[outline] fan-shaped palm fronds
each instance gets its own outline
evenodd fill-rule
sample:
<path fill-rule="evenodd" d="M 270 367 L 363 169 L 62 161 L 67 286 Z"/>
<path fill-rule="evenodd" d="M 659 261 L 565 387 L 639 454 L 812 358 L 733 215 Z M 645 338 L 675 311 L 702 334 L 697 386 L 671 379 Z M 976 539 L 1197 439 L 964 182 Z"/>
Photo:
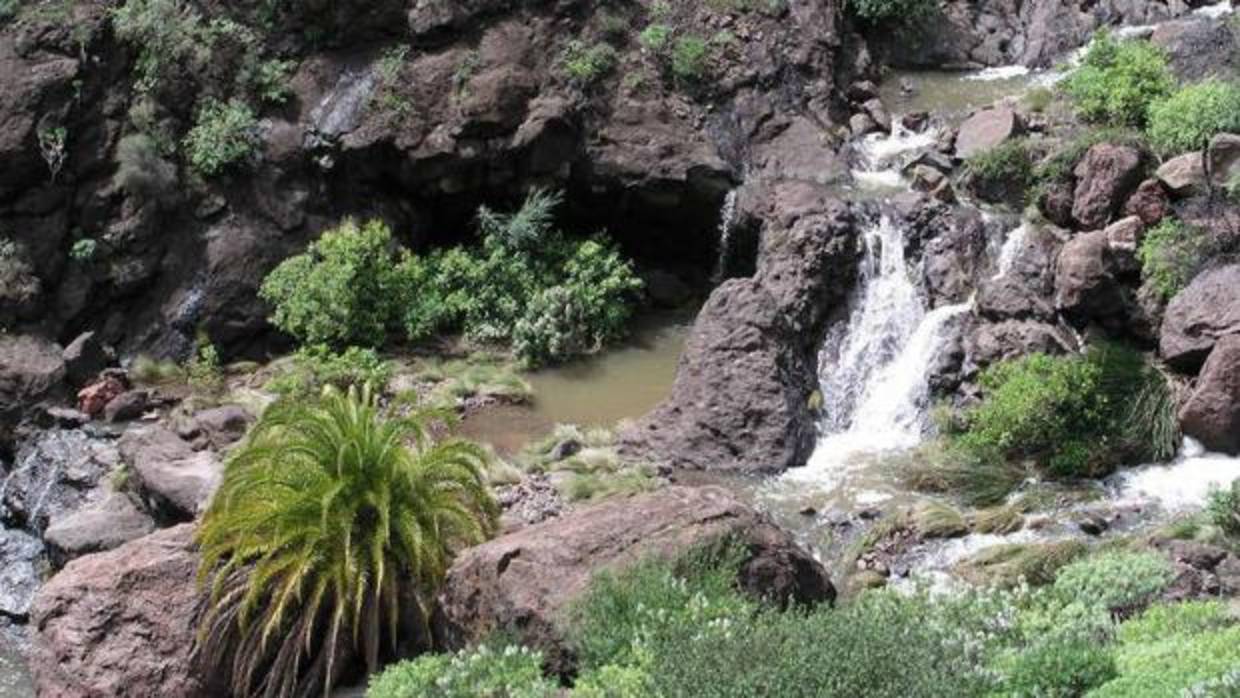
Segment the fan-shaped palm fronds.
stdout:
<path fill-rule="evenodd" d="M 209 665 L 229 673 L 235 695 L 277 698 L 326 694 L 350 661 L 360 656 L 373 671 L 384 646 L 394 647 L 398 639 L 425 629 L 428 599 L 447 571 L 453 549 L 482 541 L 495 532 L 497 508 L 485 481 L 486 454 L 475 445 L 455 438 L 436 442 L 429 433 L 426 413 L 405 418 L 385 417 L 368 391 L 328 392 L 316 403 L 273 405 L 229 461 L 220 487 L 198 531 L 202 552 L 200 579 L 209 589 L 198 638 L 198 653 Z"/>

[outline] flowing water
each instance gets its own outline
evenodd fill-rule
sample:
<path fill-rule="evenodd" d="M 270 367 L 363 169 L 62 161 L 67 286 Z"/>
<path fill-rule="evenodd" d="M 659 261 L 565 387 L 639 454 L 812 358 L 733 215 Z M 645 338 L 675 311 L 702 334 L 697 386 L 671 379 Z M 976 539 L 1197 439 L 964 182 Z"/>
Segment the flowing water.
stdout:
<path fill-rule="evenodd" d="M 716 266 L 711 277 L 715 283 L 719 283 L 726 279 L 732 254 L 732 236 L 735 220 L 737 201 L 739 189 L 735 188 L 728 192 L 720 211 L 719 236 Z"/>

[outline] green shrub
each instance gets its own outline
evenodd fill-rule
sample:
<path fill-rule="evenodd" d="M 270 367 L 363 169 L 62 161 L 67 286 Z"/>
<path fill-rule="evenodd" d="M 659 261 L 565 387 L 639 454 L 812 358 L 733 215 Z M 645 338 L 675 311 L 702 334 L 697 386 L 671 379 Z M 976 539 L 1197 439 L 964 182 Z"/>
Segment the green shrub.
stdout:
<path fill-rule="evenodd" d="M 1121 40 L 1104 31 L 1095 36 L 1082 63 L 1064 81 L 1064 88 L 1073 101 L 1079 114 L 1088 121 L 1139 127 L 1145 124 L 1151 103 L 1171 93 L 1174 84 L 1165 53 L 1145 40 Z"/>
<path fill-rule="evenodd" d="M 1140 609 L 1147 605 L 1168 586 L 1174 577 L 1174 570 L 1168 561 L 1160 555 L 1144 552 L 1110 552 L 1089 557 L 1070 564 L 1060 570 L 1053 587 L 1054 593 L 1065 601 L 1100 606 L 1114 612 L 1125 613 Z"/>
<path fill-rule="evenodd" d="M 353 387 L 369 386 L 373 390 L 380 393 L 384 391 L 392 375 L 392 364 L 380 358 L 374 350 L 366 348 L 350 347 L 338 353 L 323 344 L 300 348 L 293 358 L 291 368 L 268 383 L 267 389 L 283 397 L 298 399 L 314 398 L 327 385 L 343 390 Z"/>
<path fill-rule="evenodd" d="M 1020 204 L 1025 200 L 1028 190 L 1035 183 L 1034 158 L 1026 142 L 1021 139 L 1014 139 L 971 157 L 965 162 L 965 176 L 972 190 L 987 201 L 1008 201 Z"/>
<path fill-rule="evenodd" d="M 427 655 L 391 666 L 370 679 L 366 694 L 367 698 L 553 698 L 559 695 L 558 685 L 542 676 L 540 654 L 523 647 L 511 645 L 495 649 L 485 644 L 453 655 Z"/>
<path fill-rule="evenodd" d="M 199 391 L 210 393 L 217 393 L 223 390 L 225 384 L 221 360 L 217 349 L 205 335 L 199 339 L 197 349 L 186 365 L 186 374 L 189 385 Z"/>
<path fill-rule="evenodd" d="M 571 693 L 571 698 L 650 698 L 654 693 L 653 682 L 645 665 L 648 661 L 632 666 L 607 665 L 586 673 L 577 680 Z"/>
<path fill-rule="evenodd" d="M 390 248 L 392 234 L 382 221 L 372 221 L 360 227 L 352 220 L 346 220 L 336 228 L 328 230 L 302 254 L 287 259 L 268 275 L 260 290 L 260 296 L 275 307 L 271 320 L 275 326 L 305 343 L 338 346 L 352 345 L 374 347 L 383 344 L 389 327 L 396 324 L 404 292 Z"/>
<path fill-rule="evenodd" d="M 1015 698 L 1076 698 L 1114 678 L 1117 673 L 1114 655 L 1109 648 L 1086 640 L 1076 640 L 1063 643 L 1052 642 L 1040 644 L 1019 653 L 1008 667 L 1003 684 L 1003 695 Z"/>
<path fill-rule="evenodd" d="M 985 393 L 982 402 L 965 414 L 967 427 L 962 435 L 952 437 L 955 445 L 978 462 L 1032 458 L 1046 468 L 1051 475 L 1062 477 L 1102 476 L 1123 462 L 1144 460 L 1168 452 L 1167 444 L 1154 441 L 1157 434 L 1166 439 L 1165 430 L 1156 430 L 1151 421 L 1163 421 L 1174 406 L 1170 400 L 1157 403 L 1158 409 L 1136 409 L 1143 404 L 1136 397 L 1166 380 L 1136 352 L 1116 345 L 1105 344 L 1090 349 L 1084 356 L 1054 357 L 1036 354 L 997 364 L 983 372 L 980 381 Z"/>
<path fill-rule="evenodd" d="M 1075 167 L 1090 148 L 1101 143 L 1106 143 L 1129 146 L 1142 150 L 1148 150 L 1148 142 L 1142 132 L 1123 127 L 1094 127 L 1074 137 L 1067 143 L 1053 152 L 1035 168 L 1035 179 L 1044 185 L 1054 182 L 1071 181 Z"/>
<path fill-rule="evenodd" d="M 175 73 L 195 71 L 209 61 L 210 47 L 204 36 L 205 28 L 200 13 L 178 0 L 129 0 L 111 10 L 114 30 L 120 39 L 138 48 L 137 74 L 139 90 L 153 90 L 159 83 Z"/>
<path fill-rule="evenodd" d="M 1205 148 L 1213 136 L 1219 133 L 1240 131 L 1240 84 L 1215 80 L 1210 80 L 1184 87 L 1169 96 L 1154 102 L 1150 108 L 1147 132 L 1152 143 L 1161 152 L 1168 155 Z"/>
<path fill-rule="evenodd" d="M 1227 487 L 1211 491 L 1208 498 L 1207 511 L 1210 521 L 1227 535 L 1233 537 L 1240 538 L 1240 479 L 1236 479 Z"/>
<path fill-rule="evenodd" d="M 1192 602 L 1153 607 L 1137 618 L 1124 623 L 1119 630 L 1119 643 L 1116 654 L 1119 676 L 1090 693 L 1090 698 L 1159 698 L 1179 695 L 1199 684 L 1220 678 L 1240 665 L 1240 626 L 1228 615 L 1224 606 L 1217 603 Z"/>
<path fill-rule="evenodd" d="M 564 71 L 572 81 L 581 85 L 588 85 L 597 81 L 612 71 L 617 63 L 617 53 L 613 47 L 605 43 L 587 45 L 580 41 L 575 40 L 568 43 L 561 58 Z"/>
<path fill-rule="evenodd" d="M 243 69 L 240 78 L 243 84 L 263 103 L 282 104 L 292 96 L 291 79 L 297 64 L 291 60 L 270 59 L 261 62 L 254 60 Z"/>
<path fill-rule="evenodd" d="M 1074 540 L 1066 540 L 1043 543 L 1006 543 L 985 548 L 957 565 L 956 571 L 968 581 L 990 587 L 1013 588 L 1025 583 L 1037 586 L 1053 582 L 1059 570 L 1085 553 L 1086 549 L 1084 544 Z"/>
<path fill-rule="evenodd" d="M 1186 224 L 1176 219 L 1168 218 L 1147 231 L 1138 252 L 1143 277 L 1162 298 L 1169 299 L 1187 285 L 1200 269 L 1210 252 L 1209 242 L 1204 231 Z"/>
<path fill-rule="evenodd" d="M 705 39 L 695 36 L 685 36 L 675 40 L 672 50 L 670 65 L 672 75 L 678 82 L 693 84 L 702 82 L 706 78 L 709 69 L 710 47 Z"/>
<path fill-rule="evenodd" d="M 71 247 L 70 252 L 70 257 L 76 261 L 85 263 L 93 260 L 98 249 L 98 242 L 91 238 L 84 238 L 75 242 Z"/>
<path fill-rule="evenodd" d="M 640 44 L 645 48 L 657 54 L 661 54 L 667 47 L 670 43 L 673 32 L 672 27 L 664 24 L 652 24 L 644 29 L 639 35 L 638 39 Z"/>
<path fill-rule="evenodd" d="M 846 6 L 849 12 L 864 22 L 875 25 L 882 24 L 906 24 L 925 17 L 936 9 L 938 3 L 933 0 L 848 0 Z"/>
<path fill-rule="evenodd" d="M 212 176 L 218 174 L 230 166 L 244 162 L 254 155 L 258 144 L 257 123 L 256 117 L 248 105 L 236 99 L 226 102 L 209 98 L 198 111 L 196 122 L 186 137 L 185 144 L 190 165 L 203 176 Z"/>

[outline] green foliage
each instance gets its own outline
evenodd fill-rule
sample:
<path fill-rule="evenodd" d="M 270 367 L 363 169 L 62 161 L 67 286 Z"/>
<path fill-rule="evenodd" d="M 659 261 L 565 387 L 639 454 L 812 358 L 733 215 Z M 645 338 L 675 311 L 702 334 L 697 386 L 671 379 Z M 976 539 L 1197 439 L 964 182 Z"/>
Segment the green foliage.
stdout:
<path fill-rule="evenodd" d="M 657 54 L 661 54 L 670 44 L 673 33 L 673 28 L 665 24 L 651 24 L 642 31 L 638 37 L 639 42 L 644 48 Z"/>
<path fill-rule="evenodd" d="M 371 390 L 381 393 L 385 390 L 393 371 L 391 363 L 384 360 L 372 349 L 355 347 L 349 347 L 338 353 L 323 345 L 311 345 L 300 349 L 292 358 L 292 367 L 269 382 L 266 388 L 281 397 L 296 399 L 312 398 L 328 386 L 343 390 L 355 387 L 369 386 Z"/>
<path fill-rule="evenodd" d="M 1240 479 L 1236 479 L 1227 487 L 1211 491 L 1209 496 L 1206 510 L 1211 522 L 1229 536 L 1240 539 Z"/>
<path fill-rule="evenodd" d="M 563 69 L 572 81 L 582 86 L 593 84 L 611 72 L 617 63 L 617 53 L 613 47 L 605 43 L 589 45 L 577 40 L 568 43 L 561 58 Z"/>
<path fill-rule="evenodd" d="M 1168 300 L 1188 284 L 1200 269 L 1210 252 L 1210 246 L 1206 235 L 1203 231 L 1172 218 L 1167 218 L 1147 231 L 1138 252 L 1144 278 L 1160 296 Z"/>
<path fill-rule="evenodd" d="M 705 79 L 709 70 L 710 46 L 705 39 L 695 36 L 686 36 L 675 39 L 671 54 L 670 67 L 672 75 L 678 82 L 692 84 L 699 83 Z"/>
<path fill-rule="evenodd" d="M 1200 683 L 1219 679 L 1240 665 L 1240 627 L 1219 602 L 1191 602 L 1153 607 L 1141 616 L 1123 624 L 1119 631 L 1119 644 L 1116 651 L 1119 676 L 1090 693 L 1090 698 L 1158 698 L 1178 695 Z"/>
<path fill-rule="evenodd" d="M 1064 89 L 1073 101 L 1079 114 L 1088 121 L 1135 127 L 1144 126 L 1152 102 L 1171 94 L 1174 84 L 1165 53 L 1146 40 L 1119 40 L 1104 30 L 1094 37 L 1082 63 L 1064 81 Z"/>
<path fill-rule="evenodd" d="M 139 49 L 137 67 L 139 90 L 151 90 L 161 82 L 182 71 L 192 71 L 206 64 L 210 58 L 210 43 L 204 40 L 205 27 L 200 15 L 191 7 L 176 0 L 129 0 L 112 10 L 114 30 L 120 39 L 133 45 Z"/>
<path fill-rule="evenodd" d="M 185 380 L 185 370 L 174 362 L 165 360 L 161 361 L 145 355 L 139 355 L 133 362 L 129 370 L 129 377 L 138 384 L 147 385 L 157 385 Z"/>
<path fill-rule="evenodd" d="M 404 116 L 412 106 L 408 97 L 400 91 L 400 79 L 409 50 L 408 46 L 398 45 L 387 48 L 377 61 L 375 68 L 377 82 L 371 104 L 385 113 L 399 117 Z M 459 69 L 454 81 L 459 92 L 472 74 L 475 64 L 468 62 L 470 74 L 462 76 L 463 69 Z M 476 54 L 468 54 L 476 60 Z"/>
<path fill-rule="evenodd" d="M 76 261 L 81 262 L 88 262 L 94 259 L 98 246 L 97 241 L 91 238 L 84 238 L 75 242 L 70 249 L 70 257 Z"/>
<path fill-rule="evenodd" d="M 1017 655 L 1008 667 L 1003 685 L 1004 695 L 1035 698 L 1076 698 L 1114 678 L 1117 673 L 1114 655 L 1110 649 L 1088 640 L 1075 640 L 1062 643 L 1055 642 L 1039 644 Z"/>
<path fill-rule="evenodd" d="M 281 401 L 267 409 L 245 442 L 230 454 L 221 484 L 199 526 L 200 580 L 206 584 L 209 604 L 199 626 L 196 653 L 228 676 L 233 694 L 287 696 L 329 691 L 340 677 L 344 654 L 356 654 L 373 673 L 385 651 L 394 651 L 398 640 L 425 631 L 431 601 L 457 549 L 481 542 L 496 531 L 498 510 L 485 479 L 486 454 L 474 444 L 455 439 L 435 442 L 425 413 L 403 418 L 386 418 L 368 391 L 328 392 L 318 401 Z"/>
<path fill-rule="evenodd" d="M 405 285 L 390 251 L 391 233 L 385 224 L 376 220 L 359 227 L 353 220 L 346 220 L 337 227 L 328 230 L 302 254 L 287 259 L 268 275 L 260 290 L 260 296 L 275 307 L 271 320 L 275 326 L 305 343 L 338 347 L 350 345 L 373 347 L 383 344 L 389 329 L 397 324 Z"/>
<path fill-rule="evenodd" d="M 189 385 L 199 391 L 210 393 L 219 393 L 224 387 L 224 379 L 220 357 L 217 348 L 207 339 L 203 337 L 199 340 L 197 350 L 186 366 L 186 374 Z"/>
<path fill-rule="evenodd" d="M 899 25 L 911 23 L 923 18 L 937 9 L 936 0 L 848 0 L 846 6 L 848 11 L 865 23 L 873 25 Z"/>
<path fill-rule="evenodd" d="M 1044 183 L 1070 181 L 1075 167 L 1090 148 L 1101 143 L 1131 146 L 1144 151 L 1149 147 L 1144 135 L 1139 131 L 1122 127 L 1094 127 L 1075 137 L 1064 146 L 1054 152 L 1037 166 L 1035 173 L 1037 181 Z"/>
<path fill-rule="evenodd" d="M 517 373 L 512 364 L 483 356 L 464 360 L 432 361 L 421 367 L 416 376 L 419 380 L 434 383 L 433 387 L 423 396 L 423 401 L 428 405 L 456 408 L 459 400 L 477 397 L 491 398 L 509 403 L 525 403 L 533 397 L 533 387 Z"/>
<path fill-rule="evenodd" d="M 1091 556 L 1068 565 L 1060 570 L 1052 590 L 1067 603 L 1076 602 L 1087 605 L 1100 606 L 1117 613 L 1128 613 L 1143 608 L 1167 587 L 1174 577 L 1174 570 L 1165 558 L 1155 553 L 1118 551 Z"/>
<path fill-rule="evenodd" d="M 965 162 L 965 175 L 974 190 L 986 194 L 997 194 L 999 199 L 1023 202 L 1029 188 L 1036 182 L 1034 159 L 1027 143 L 1022 139 L 1013 139 L 971 157 Z"/>
<path fill-rule="evenodd" d="M 185 145 L 190 165 L 203 176 L 214 176 L 229 167 L 246 161 L 254 155 L 258 144 L 257 121 L 253 111 L 244 102 L 235 99 L 225 102 L 208 98 L 198 111 L 195 125 L 186 136 Z"/>
<path fill-rule="evenodd" d="M 983 549 L 958 565 L 957 571 L 965 578 L 975 583 L 1004 588 L 1014 588 L 1024 583 L 1039 585 L 1051 583 L 1060 569 L 1085 553 L 1085 545 L 1074 539 L 1044 543 L 1023 544 L 1019 543 L 1000 544 Z"/>
<path fill-rule="evenodd" d="M 1175 437 L 1153 423 L 1164 420 L 1174 406 L 1172 400 L 1137 400 L 1144 391 L 1166 390 L 1165 379 L 1136 352 L 1117 345 L 1105 344 L 1090 349 L 1084 356 L 1054 357 L 1036 354 L 997 364 L 984 371 L 980 380 L 986 395 L 980 404 L 966 412 L 966 430 L 953 438 L 953 444 L 976 462 L 1013 461 L 1031 458 L 1056 477 L 1104 476 L 1122 462 L 1146 460 L 1174 453 L 1174 445 L 1162 442 Z"/>
<path fill-rule="evenodd" d="M 559 695 L 558 685 L 541 675 L 542 655 L 527 648 L 510 645 L 495 649 L 486 644 L 451 655 L 428 655 L 396 664 L 371 678 L 366 693 L 367 698 L 553 698 Z"/>
<path fill-rule="evenodd" d="M 1150 108 L 1147 132 L 1152 143 L 1160 152 L 1168 155 L 1205 148 L 1211 138 L 1218 133 L 1240 131 L 1240 84 L 1215 80 L 1210 80 L 1184 87 L 1172 94 L 1153 103 Z"/>
<path fill-rule="evenodd" d="M 292 89 L 289 83 L 296 68 L 296 62 L 290 60 L 270 59 L 260 62 L 256 61 L 243 70 L 241 80 L 261 102 L 271 104 L 283 104 L 292 96 Z"/>

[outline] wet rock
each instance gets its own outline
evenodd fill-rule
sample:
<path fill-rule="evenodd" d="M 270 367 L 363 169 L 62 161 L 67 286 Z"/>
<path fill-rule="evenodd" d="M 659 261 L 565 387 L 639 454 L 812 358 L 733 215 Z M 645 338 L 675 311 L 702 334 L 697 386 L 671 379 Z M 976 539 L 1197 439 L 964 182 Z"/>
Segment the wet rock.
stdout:
<path fill-rule="evenodd" d="M 93 698 L 97 696 L 176 696 L 180 698 L 208 698 L 225 694 L 212 675 L 202 672 L 192 658 L 199 590 L 195 575 L 198 562 L 191 525 L 183 525 L 153 533 L 110 551 L 74 559 L 39 590 L 32 609 L 30 664 L 38 694 L 63 698 Z"/>
<path fill-rule="evenodd" d="M 222 466 L 217 455 L 209 451 L 194 451 L 190 444 L 162 425 L 129 428 L 122 436 L 119 443 L 120 456 L 131 467 L 134 486 L 157 519 L 171 521 L 187 521 L 197 516 L 205 507 L 218 485 L 222 474 Z"/>
<path fill-rule="evenodd" d="M 1147 179 L 1140 184 L 1137 189 L 1124 205 L 1123 213 L 1127 216 L 1137 215 L 1146 226 L 1154 226 L 1170 213 L 1170 204 L 1166 191 L 1158 179 Z"/>
<path fill-rule="evenodd" d="M 867 80 L 863 80 L 852 83 L 848 89 L 848 96 L 851 101 L 858 103 L 864 103 L 879 97 L 879 88 L 871 81 Z"/>
<path fill-rule="evenodd" d="M 50 520 L 75 510 L 88 500 L 90 494 L 119 463 L 119 455 L 113 442 L 94 438 L 77 429 L 51 429 L 39 433 L 21 444 L 17 452 L 13 467 L 3 483 L 3 507 L 5 520 L 34 532 L 42 531 Z"/>
<path fill-rule="evenodd" d="M 875 98 L 867 101 L 862 105 L 864 109 L 881 131 L 890 132 L 892 125 L 892 119 L 885 106 L 880 99 Z"/>
<path fill-rule="evenodd" d="M 1188 287 L 1178 293 L 1167 306 L 1159 341 L 1160 352 L 1166 361 L 1182 371 L 1194 372 L 1201 366 L 1219 338 L 1227 335 L 1240 333 L 1240 265 L 1233 264 L 1205 271 L 1194 279 Z"/>
<path fill-rule="evenodd" d="M 146 390 L 131 390 L 122 393 L 108 402 L 103 410 L 103 415 L 106 421 L 113 422 L 129 421 L 140 418 L 148 407 L 150 395 Z"/>
<path fill-rule="evenodd" d="M 1240 453 L 1240 334 L 1232 334 L 1219 339 L 1210 353 L 1196 382 L 1194 391 L 1178 413 L 1183 432 L 1201 442 L 1208 450 L 1236 455 Z"/>
<path fill-rule="evenodd" d="M 939 205 L 920 206 L 906 217 L 911 234 L 926 241 L 922 255 L 922 274 L 932 306 L 963 302 L 971 294 L 984 261 L 987 236 L 985 222 L 974 210 L 965 208 L 951 208 Z"/>
<path fill-rule="evenodd" d="M 1080 515 L 1076 518 L 1075 523 L 1080 530 L 1090 536 L 1099 536 L 1108 530 L 1110 526 L 1109 521 L 1103 516 L 1097 513 L 1088 512 Z"/>
<path fill-rule="evenodd" d="M 462 647 L 501 630 L 513 630 L 524 644 L 543 651 L 551 668 L 559 673 L 571 669 L 572 659 L 564 646 L 564 628 L 572 602 L 585 591 L 592 577 L 601 570 L 615 570 L 652 556 L 670 558 L 732 536 L 748 551 L 737 582 L 748 593 L 784 604 L 794 600 L 806 603 L 830 602 L 836 594 L 821 565 L 797 547 L 791 536 L 719 487 L 670 487 L 642 495 L 613 499 L 501 537 L 462 552 L 449 570 L 439 601 L 439 630 L 449 647 Z"/>
<path fill-rule="evenodd" d="M 1234 134 L 1219 134 L 1212 139 L 1207 151 L 1207 168 L 1211 185 L 1215 187 L 1225 187 L 1230 183 L 1240 178 L 1240 135 Z"/>
<path fill-rule="evenodd" d="M 913 111 L 902 115 L 900 120 L 903 127 L 911 132 L 920 133 L 929 125 L 930 115 L 927 111 Z"/>
<path fill-rule="evenodd" d="M 61 349 L 53 343 L 33 336 L 0 334 L 0 441 L 7 428 L 11 428 L 28 415 L 42 402 L 59 398 L 64 390 L 65 367 Z"/>
<path fill-rule="evenodd" d="M 910 177 L 912 188 L 917 191 L 926 192 L 931 192 L 936 190 L 946 182 L 947 178 L 945 174 L 939 170 L 927 165 L 917 164 L 906 170 L 906 174 Z"/>
<path fill-rule="evenodd" d="M 982 110 L 969 117 L 960 127 L 955 144 L 955 153 L 957 157 L 964 159 L 980 154 L 997 146 L 1022 133 L 1024 126 L 1020 116 L 1014 109 L 1006 106 L 999 106 Z"/>
<path fill-rule="evenodd" d="M 812 449 L 816 426 L 809 402 L 816 380 L 816 353 L 828 310 L 843 299 L 851 287 L 857 252 L 854 221 L 846 206 L 821 198 L 819 189 L 798 184 L 756 199 L 775 207 L 764 215 L 767 221 L 755 276 L 733 279 L 716 288 L 699 314 L 682 355 L 670 397 L 619 436 L 622 454 L 656 464 L 682 468 L 762 472 L 775 472 L 804 463 Z"/>
<path fill-rule="evenodd" d="M 82 426 L 90 420 L 90 416 L 76 409 L 62 407 L 49 407 L 45 412 L 47 419 L 46 421 L 48 426 L 73 429 Z"/>
<path fill-rule="evenodd" d="M 44 547 L 39 539 L 23 531 L 0 528 L 0 615 L 15 619 L 25 619 L 29 613 L 33 599 L 41 580 L 40 568 Z"/>
<path fill-rule="evenodd" d="M 1186 197 L 1204 191 L 1206 184 L 1206 178 L 1204 162 L 1202 154 L 1197 151 L 1180 155 L 1169 160 L 1160 165 L 1156 172 L 1157 179 L 1176 197 Z"/>
<path fill-rule="evenodd" d="M 123 393 L 126 389 L 125 385 L 119 378 L 112 376 L 106 376 L 77 392 L 78 407 L 80 411 L 93 418 L 102 415 L 107 405 Z"/>
<path fill-rule="evenodd" d="M 49 555 L 57 566 L 62 566 L 69 560 L 87 554 L 110 550 L 155 531 L 155 523 L 149 515 L 139 510 L 126 495 L 109 490 L 98 493 L 96 501 L 85 505 L 72 513 L 52 519 L 44 533 L 44 539 L 49 549 Z"/>
<path fill-rule="evenodd" d="M 1198 81 L 1211 76 L 1229 76 L 1238 68 L 1236 50 L 1236 40 L 1226 21 L 1208 18 L 1196 18 L 1161 23 L 1153 31 L 1150 41 L 1164 50 L 1168 56 L 1171 68 L 1178 78 L 1185 83 Z"/>
<path fill-rule="evenodd" d="M 876 131 L 880 130 L 879 125 L 866 113 L 859 112 L 852 115 L 849 119 L 849 130 L 854 138 L 859 138 Z"/>
<path fill-rule="evenodd" d="M 1037 352 L 1055 355 L 1075 351 L 1076 345 L 1069 332 L 1053 324 L 1032 320 L 1006 320 L 1001 322 L 980 324 L 967 334 L 965 342 L 966 354 L 965 370 L 967 375 L 973 375 L 982 368 L 998 361 Z"/>
<path fill-rule="evenodd" d="M 71 385 L 78 386 L 83 385 L 92 380 L 109 364 L 109 359 L 101 343 L 94 332 L 87 332 L 80 335 L 64 349 L 63 356 L 66 369 L 66 376 Z"/>
<path fill-rule="evenodd" d="M 1075 168 L 1076 184 L 1072 212 L 1073 217 L 1084 230 L 1097 229 L 1105 226 L 1137 187 L 1141 180 L 1143 159 L 1141 152 L 1133 147 L 1103 143 L 1091 147 Z"/>

